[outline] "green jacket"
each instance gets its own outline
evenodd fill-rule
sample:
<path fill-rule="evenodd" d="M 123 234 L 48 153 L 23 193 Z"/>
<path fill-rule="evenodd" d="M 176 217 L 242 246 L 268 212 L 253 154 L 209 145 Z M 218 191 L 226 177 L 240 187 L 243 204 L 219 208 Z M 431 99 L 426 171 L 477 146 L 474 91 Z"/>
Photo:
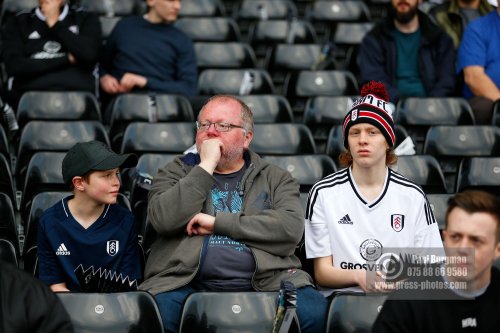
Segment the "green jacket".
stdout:
<path fill-rule="evenodd" d="M 460 12 L 458 0 L 450 0 L 434 7 L 430 10 L 430 14 L 435 20 L 439 26 L 449 34 L 453 41 L 455 49 L 456 51 L 458 49 L 462 36 L 466 27 L 466 20 Z M 489 4 L 487 0 L 481 0 L 478 10 L 481 16 L 483 16 L 493 10 L 493 7 Z"/>
<path fill-rule="evenodd" d="M 214 233 L 228 236 L 247 245 L 251 249 L 257 266 L 252 279 L 252 287 L 258 291 L 279 291 L 281 279 L 291 281 L 297 288 L 313 284 L 309 275 L 300 269 L 300 261 L 293 253 L 303 234 L 304 226 L 304 214 L 299 198 L 299 184 L 285 171 L 264 161 L 256 153 L 250 152 L 244 155 L 251 162 L 242 180 L 243 207 L 241 213 L 216 213 Z M 186 224 L 197 212 L 210 212 L 211 202 L 211 189 L 215 182 L 215 178 L 199 166 L 199 154 L 187 154 L 174 160 L 159 171 L 155 177 L 148 198 L 148 218 L 159 235 L 152 246 L 145 270 L 145 281 L 140 285 L 140 289 L 156 294 L 182 287 L 193 280 L 200 265 L 203 236 L 188 236 L 185 231 Z"/>

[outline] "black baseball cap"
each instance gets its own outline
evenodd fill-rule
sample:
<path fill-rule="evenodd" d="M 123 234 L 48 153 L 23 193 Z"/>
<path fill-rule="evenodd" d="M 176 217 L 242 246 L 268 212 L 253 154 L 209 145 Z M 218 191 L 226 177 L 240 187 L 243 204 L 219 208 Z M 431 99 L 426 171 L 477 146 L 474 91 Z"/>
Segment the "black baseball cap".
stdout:
<path fill-rule="evenodd" d="M 74 145 L 66 154 L 62 162 L 62 173 L 63 181 L 70 185 L 74 176 L 81 176 L 91 171 L 99 171 L 108 170 L 121 167 L 134 167 L 138 162 L 137 157 L 133 154 L 117 154 L 110 149 L 105 143 L 98 141 L 91 141 L 87 142 L 81 142 Z"/>

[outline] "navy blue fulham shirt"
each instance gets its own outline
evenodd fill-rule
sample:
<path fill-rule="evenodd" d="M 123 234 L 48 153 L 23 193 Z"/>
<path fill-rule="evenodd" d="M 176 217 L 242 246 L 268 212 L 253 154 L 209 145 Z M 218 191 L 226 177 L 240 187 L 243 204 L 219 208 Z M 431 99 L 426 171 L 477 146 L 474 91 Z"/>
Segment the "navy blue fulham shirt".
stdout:
<path fill-rule="evenodd" d="M 129 210 L 117 204 L 106 205 L 102 214 L 91 226 L 86 229 L 75 220 L 68 208 L 68 202 L 73 196 L 69 196 L 63 199 L 45 211 L 39 222 L 38 231 L 38 255 L 39 277 L 44 283 L 51 285 L 65 282 L 70 291 L 77 291 L 81 290 L 74 271 L 80 264 L 86 269 L 92 266 L 96 269 L 101 268 L 120 274 L 124 277 L 129 276 L 130 280 L 142 279 L 140 256 L 137 237 L 137 231 L 134 221 L 134 216 Z"/>

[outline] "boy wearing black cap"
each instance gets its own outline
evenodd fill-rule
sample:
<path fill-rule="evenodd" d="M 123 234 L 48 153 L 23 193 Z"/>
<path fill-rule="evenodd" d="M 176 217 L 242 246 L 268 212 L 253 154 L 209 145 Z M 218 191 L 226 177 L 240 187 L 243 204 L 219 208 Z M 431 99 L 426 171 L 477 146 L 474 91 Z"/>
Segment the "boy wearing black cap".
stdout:
<path fill-rule="evenodd" d="M 353 291 L 368 291 L 380 288 L 367 282 L 367 263 L 378 261 L 385 248 L 438 248 L 438 252 L 442 252 L 442 244 L 437 224 L 425 195 L 421 188 L 402 176 L 391 170 L 388 166 L 395 163 L 397 158 L 393 151 L 395 142 L 394 125 L 388 94 L 382 83 L 372 82 L 362 87 L 361 98 L 354 102 L 343 121 L 344 145 L 346 149 L 340 156 L 340 163 L 347 167 L 323 179 L 314 185 L 309 194 L 306 212 L 305 231 L 305 241 L 307 257 L 314 259 L 314 271 L 316 280 L 324 296 L 329 296 L 336 289 L 345 289 Z"/>
<path fill-rule="evenodd" d="M 115 204 L 120 186 L 118 175 L 119 167 L 134 167 L 137 162 L 136 156 L 131 154 L 118 155 L 99 140 L 75 144 L 65 156 L 62 163 L 62 174 L 64 182 L 68 184 L 73 191 L 73 195 L 65 198 L 44 212 L 38 225 L 38 254 L 39 278 L 51 287 L 52 291 L 78 291 L 82 290 L 74 270 L 81 265 L 85 269 L 89 268 L 105 270 L 124 277 L 128 276 L 130 281 L 142 278 L 136 227 L 133 214 L 125 208 Z"/>

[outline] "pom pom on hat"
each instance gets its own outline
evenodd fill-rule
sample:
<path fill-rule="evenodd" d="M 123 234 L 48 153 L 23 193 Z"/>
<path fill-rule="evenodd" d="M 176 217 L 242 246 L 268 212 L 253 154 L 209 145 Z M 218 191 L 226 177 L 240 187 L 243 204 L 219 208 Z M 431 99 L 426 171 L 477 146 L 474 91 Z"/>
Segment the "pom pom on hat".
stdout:
<path fill-rule="evenodd" d="M 394 122 L 392 117 L 393 111 L 389 103 L 389 95 L 384 84 L 380 82 L 371 81 L 362 86 L 360 98 L 353 102 L 344 119 L 343 126 L 344 147 L 348 149 L 348 142 L 347 138 L 350 127 L 356 124 L 363 123 L 368 123 L 378 128 L 384 136 L 390 147 L 394 147 L 395 141 Z"/>

